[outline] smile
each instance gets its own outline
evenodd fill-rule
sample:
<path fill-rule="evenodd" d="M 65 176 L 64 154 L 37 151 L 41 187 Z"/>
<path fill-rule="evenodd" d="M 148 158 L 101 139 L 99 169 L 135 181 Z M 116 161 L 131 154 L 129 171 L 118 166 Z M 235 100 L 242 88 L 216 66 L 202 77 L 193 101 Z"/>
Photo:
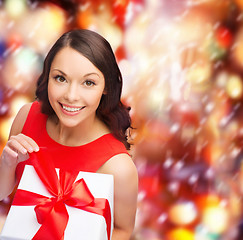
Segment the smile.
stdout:
<path fill-rule="evenodd" d="M 85 107 L 72 107 L 61 104 L 60 104 L 63 109 L 68 112 L 73 112 L 71 113 L 77 112 L 83 109 Z"/>

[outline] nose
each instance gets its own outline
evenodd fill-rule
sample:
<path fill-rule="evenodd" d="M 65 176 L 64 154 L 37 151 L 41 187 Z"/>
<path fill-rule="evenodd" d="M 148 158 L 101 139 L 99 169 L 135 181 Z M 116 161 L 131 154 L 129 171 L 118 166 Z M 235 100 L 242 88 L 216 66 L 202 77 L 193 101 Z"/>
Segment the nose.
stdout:
<path fill-rule="evenodd" d="M 79 100 L 79 95 L 80 97 L 78 86 L 75 86 L 77 85 L 72 83 L 70 84 L 69 84 L 67 89 L 65 93 L 65 99 L 71 103 L 76 101 Z"/>

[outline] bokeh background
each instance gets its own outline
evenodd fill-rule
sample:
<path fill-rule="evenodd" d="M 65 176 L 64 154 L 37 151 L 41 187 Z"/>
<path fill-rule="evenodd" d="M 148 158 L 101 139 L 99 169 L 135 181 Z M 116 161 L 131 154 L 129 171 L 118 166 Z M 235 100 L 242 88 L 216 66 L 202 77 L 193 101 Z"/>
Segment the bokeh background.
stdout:
<path fill-rule="evenodd" d="M 136 224 L 132 240 L 242 240 L 243 149 L 243 10 L 243 0 L 86 0 L 54 0 L 50 1 L 32 0 L 0 0 L 0 154 L 6 142 L 13 119 L 22 105 L 35 99 L 34 93 L 36 81 L 41 71 L 44 57 L 52 44 L 65 31 L 75 28 L 86 28 L 96 31 L 102 35 L 111 43 L 124 78 L 123 101 L 132 107 L 131 114 L 133 123 L 132 140 L 134 144 L 131 153 L 138 169 L 140 179 Z M 0 202 L 0 231 L 4 223 L 13 195 Z"/>

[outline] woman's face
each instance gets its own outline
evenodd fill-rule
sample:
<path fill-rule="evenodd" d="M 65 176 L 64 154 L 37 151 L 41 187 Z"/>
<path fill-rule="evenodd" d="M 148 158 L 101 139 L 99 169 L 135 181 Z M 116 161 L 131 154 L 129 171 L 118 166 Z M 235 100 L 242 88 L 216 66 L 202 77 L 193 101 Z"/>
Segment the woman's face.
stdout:
<path fill-rule="evenodd" d="M 60 123 L 68 127 L 73 127 L 85 122 L 92 122 L 96 116 L 96 111 L 99 105 L 105 86 L 105 80 L 102 72 L 98 69 L 85 57 L 77 51 L 69 47 L 65 47 L 57 53 L 51 65 L 49 76 L 48 89 L 48 95 L 49 101 L 58 118 L 59 118 Z"/>

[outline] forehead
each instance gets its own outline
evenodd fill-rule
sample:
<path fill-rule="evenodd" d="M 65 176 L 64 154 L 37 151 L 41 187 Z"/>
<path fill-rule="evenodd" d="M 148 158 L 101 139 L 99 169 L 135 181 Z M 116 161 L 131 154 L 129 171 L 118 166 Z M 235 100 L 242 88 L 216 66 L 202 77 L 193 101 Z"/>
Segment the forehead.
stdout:
<path fill-rule="evenodd" d="M 51 69 L 55 69 L 56 68 L 63 71 L 68 74 L 69 73 L 75 74 L 73 73 L 81 74 L 85 74 L 90 72 L 94 72 L 100 75 L 101 76 L 103 76 L 102 72 L 87 58 L 75 49 L 68 47 L 64 47 L 57 53 L 53 60 L 51 65 Z"/>

